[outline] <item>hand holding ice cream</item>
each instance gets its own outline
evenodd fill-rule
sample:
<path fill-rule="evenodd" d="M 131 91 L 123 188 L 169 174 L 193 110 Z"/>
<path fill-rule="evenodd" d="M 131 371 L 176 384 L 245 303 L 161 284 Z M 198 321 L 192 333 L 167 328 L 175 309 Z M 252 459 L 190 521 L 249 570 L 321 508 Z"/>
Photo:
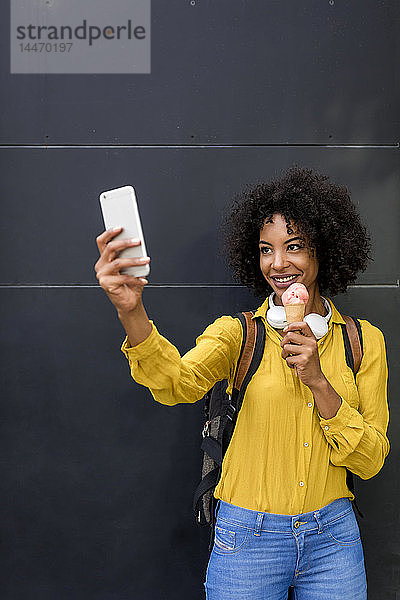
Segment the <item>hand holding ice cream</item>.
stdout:
<path fill-rule="evenodd" d="M 286 320 L 288 324 L 296 322 L 300 322 L 304 320 L 305 308 L 309 298 L 309 295 L 306 287 L 300 283 L 294 283 L 288 287 L 282 295 L 282 302 L 284 306 L 286 315 Z M 295 372 L 297 376 L 297 370 L 295 366 Z"/>

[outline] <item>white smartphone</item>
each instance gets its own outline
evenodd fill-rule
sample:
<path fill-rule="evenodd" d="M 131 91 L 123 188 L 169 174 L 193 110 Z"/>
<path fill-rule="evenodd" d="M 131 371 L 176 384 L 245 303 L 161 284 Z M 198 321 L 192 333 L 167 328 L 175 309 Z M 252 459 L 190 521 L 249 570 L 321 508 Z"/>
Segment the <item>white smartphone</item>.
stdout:
<path fill-rule="evenodd" d="M 106 229 L 117 227 L 123 227 L 122 231 L 112 239 L 117 240 L 135 238 L 139 238 L 142 243 L 138 246 L 127 248 L 121 251 L 119 255 L 123 258 L 137 258 L 147 256 L 143 233 L 134 189 L 131 185 L 122 187 L 102 192 L 99 198 L 104 222 Z M 135 277 L 139 277 L 148 276 L 151 267 L 147 264 L 142 266 L 128 267 L 120 270 L 121 274 L 133 275 Z"/>

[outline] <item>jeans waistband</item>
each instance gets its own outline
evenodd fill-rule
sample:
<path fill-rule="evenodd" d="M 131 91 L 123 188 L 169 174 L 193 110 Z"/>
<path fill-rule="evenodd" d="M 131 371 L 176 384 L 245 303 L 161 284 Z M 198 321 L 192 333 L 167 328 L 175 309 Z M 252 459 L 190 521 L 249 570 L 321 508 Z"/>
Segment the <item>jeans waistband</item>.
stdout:
<path fill-rule="evenodd" d="M 321 533 L 324 526 L 337 519 L 341 516 L 353 510 L 351 500 L 347 497 L 343 497 L 335 500 L 323 507 L 317 510 L 295 515 L 287 515 L 256 511 L 236 506 L 219 499 L 216 509 L 216 513 L 219 521 L 224 521 L 232 523 L 242 527 L 252 529 L 257 533 L 263 531 L 286 533 L 296 533 L 316 529 Z"/>

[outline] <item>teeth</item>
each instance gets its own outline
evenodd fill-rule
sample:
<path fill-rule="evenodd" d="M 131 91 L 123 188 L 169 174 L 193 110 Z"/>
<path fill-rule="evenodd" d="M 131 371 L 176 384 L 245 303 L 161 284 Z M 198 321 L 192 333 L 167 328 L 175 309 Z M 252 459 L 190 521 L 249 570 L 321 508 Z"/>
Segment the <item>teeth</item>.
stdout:
<path fill-rule="evenodd" d="M 286 282 L 291 280 L 295 278 L 297 276 L 296 275 L 292 276 L 283 278 L 279 278 L 275 277 L 274 279 L 279 282 Z"/>

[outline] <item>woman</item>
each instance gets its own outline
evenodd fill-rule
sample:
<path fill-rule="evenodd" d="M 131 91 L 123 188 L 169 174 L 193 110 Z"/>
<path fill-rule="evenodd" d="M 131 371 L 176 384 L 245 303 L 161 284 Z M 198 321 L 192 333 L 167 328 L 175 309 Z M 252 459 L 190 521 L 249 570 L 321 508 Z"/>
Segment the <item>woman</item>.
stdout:
<path fill-rule="evenodd" d="M 265 299 L 255 314 L 263 318 L 266 329 L 265 350 L 261 364 L 248 386 L 232 439 L 224 458 L 221 477 L 214 494 L 218 501 L 214 544 L 208 566 L 205 585 L 208 600 L 284 600 L 290 585 L 297 600 L 366 600 L 367 591 L 362 542 L 351 502 L 355 498 L 346 485 L 346 468 L 366 480 L 379 472 L 390 449 L 386 435 L 389 415 L 386 395 L 387 373 L 385 345 L 381 331 L 365 320 L 361 320 L 364 350 L 356 380 L 346 363 L 341 327 L 344 320 L 330 299 L 320 294 L 344 292 L 371 258 L 369 237 L 345 188 L 335 185 L 325 176 L 295 166 L 280 178 L 248 189 L 237 201 L 227 220 L 226 243 L 229 260 L 237 279 Z M 142 291 L 148 280 L 121 275 L 120 268 L 145 263 L 150 259 L 122 259 L 117 256 L 124 247 L 138 245 L 137 241 L 112 241 L 118 230 L 105 232 L 96 239 L 101 256 L 95 267 L 100 284 L 115 306 L 127 334 L 122 350 L 130 362 L 133 379 L 149 388 L 157 401 L 168 405 L 199 400 L 217 381 L 228 378 L 230 387 L 242 341 L 241 325 L 236 318 L 221 316 L 196 340 L 196 346 L 181 358 L 177 349 L 161 335 L 147 317 L 142 301 Z M 306 285 L 309 295 L 304 321 L 287 325 L 274 321 L 272 307 L 282 306 L 282 293 L 295 281 Z"/>

